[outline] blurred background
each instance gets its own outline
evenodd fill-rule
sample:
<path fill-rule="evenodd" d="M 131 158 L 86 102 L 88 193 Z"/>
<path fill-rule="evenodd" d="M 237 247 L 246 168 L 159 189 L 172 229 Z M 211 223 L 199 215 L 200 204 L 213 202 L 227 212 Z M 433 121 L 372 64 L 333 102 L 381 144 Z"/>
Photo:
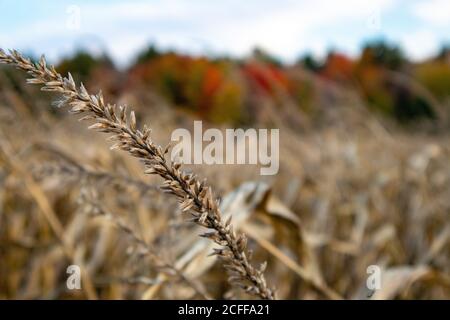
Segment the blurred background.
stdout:
<path fill-rule="evenodd" d="M 237 228 L 249 235 L 256 262 L 268 261 L 267 281 L 277 288 L 279 298 L 300 299 L 344 298 L 349 299 L 450 299 L 450 137 L 450 2 L 444 0 L 294 1 L 158 1 L 0 1 L 0 48 L 18 50 L 36 60 L 42 53 L 64 76 L 70 71 L 77 82 L 83 82 L 92 94 L 101 89 L 108 101 L 130 105 L 137 113 L 139 122 L 152 126 L 156 143 L 166 144 L 174 128 L 192 128 L 194 120 L 203 119 L 205 128 L 280 128 L 280 170 L 277 176 L 261 177 L 256 166 L 187 166 L 209 180 L 217 196 L 230 201 L 233 214 L 238 216 Z M 87 130 L 64 110 L 51 107 L 53 97 L 25 84 L 26 74 L 0 65 L 0 298 L 115 298 L 164 298 L 247 297 L 229 287 L 220 265 L 203 254 L 209 252 L 171 199 L 156 190 L 160 180 L 143 176 L 141 165 L 121 152 L 111 152 L 103 136 Z M 68 290 L 66 267 L 72 264 L 83 266 L 83 290 Z M 119 223 L 125 223 L 158 253 L 157 257 L 147 257 Z M 381 288 L 374 291 L 366 286 L 368 266 L 379 266 L 383 280 Z M 112 219 L 98 218 L 100 210 Z M 196 242 L 203 250 L 191 251 Z"/>

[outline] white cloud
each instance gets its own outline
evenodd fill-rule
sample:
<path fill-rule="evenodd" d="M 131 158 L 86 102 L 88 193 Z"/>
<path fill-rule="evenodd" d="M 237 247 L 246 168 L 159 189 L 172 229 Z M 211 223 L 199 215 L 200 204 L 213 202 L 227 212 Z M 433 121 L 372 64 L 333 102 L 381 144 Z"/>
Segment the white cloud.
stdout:
<path fill-rule="evenodd" d="M 434 54 L 438 51 L 439 47 L 439 40 L 434 33 L 428 30 L 424 29 L 425 30 L 419 30 L 406 35 L 401 39 L 401 43 L 408 53 L 411 59 L 418 61 L 422 60 Z"/>
<path fill-rule="evenodd" d="M 21 27 L 2 39 L 2 43 L 14 47 L 32 49 L 36 52 L 50 52 L 52 57 L 58 57 L 73 50 L 79 44 L 97 51 L 106 48 L 115 60 L 124 65 L 140 49 L 145 47 L 151 41 L 162 47 L 168 47 L 192 53 L 230 53 L 236 55 L 245 55 L 255 46 L 260 46 L 289 61 L 294 60 L 301 51 L 309 50 L 318 55 L 323 55 L 331 45 L 350 53 L 356 53 L 362 40 L 380 32 L 366 23 L 376 13 L 381 15 L 380 27 L 382 32 L 394 32 L 395 26 L 383 24 L 383 13 L 393 9 L 398 9 L 399 0 L 344 0 L 340 1 L 326 0 L 307 1 L 303 0 L 282 0 L 278 1 L 262 0 L 250 0 L 246 1 L 230 0 L 222 2 L 202 0 L 189 1 L 173 0 L 156 0 L 152 2 L 137 0 L 127 2 L 100 4 L 95 1 L 81 5 L 81 30 L 70 30 L 66 25 L 67 13 L 49 11 L 49 15 Z M 406 49 L 415 57 L 421 57 L 426 52 L 432 51 L 440 40 L 427 29 L 401 38 Z M 439 13 L 442 17 L 435 20 L 443 22 L 445 15 L 450 14 L 450 10 L 444 10 L 449 6 L 450 1 L 431 0 L 434 6 L 421 3 L 413 8 L 420 11 L 423 16 L 431 16 L 435 7 L 441 8 Z M 343 25 L 355 26 L 347 33 L 334 34 L 334 27 Z"/>
<path fill-rule="evenodd" d="M 285 58 L 294 58 L 300 50 L 310 49 L 310 44 L 314 42 L 316 48 L 320 46 L 318 54 L 323 52 L 323 39 L 327 36 L 321 33 L 321 28 L 331 28 L 337 24 L 345 22 L 353 22 L 359 29 L 366 28 L 366 22 L 375 8 L 380 12 L 392 6 L 393 0 L 370 0 L 363 2 L 357 0 L 333 1 L 317 0 L 313 1 L 290 1 L 282 3 L 276 3 L 271 7 L 254 5 L 254 10 L 251 14 L 235 16 L 231 15 L 210 19 L 204 27 L 202 35 L 211 41 L 218 47 L 222 47 L 238 54 L 246 54 L 255 44 L 264 47 Z M 367 33 L 373 32 L 367 28 Z"/>
<path fill-rule="evenodd" d="M 427 1 L 422 1 L 416 4 L 412 8 L 412 12 L 418 17 L 428 23 L 438 26 L 450 26 L 450 1 L 446 0 L 429 0 Z"/>

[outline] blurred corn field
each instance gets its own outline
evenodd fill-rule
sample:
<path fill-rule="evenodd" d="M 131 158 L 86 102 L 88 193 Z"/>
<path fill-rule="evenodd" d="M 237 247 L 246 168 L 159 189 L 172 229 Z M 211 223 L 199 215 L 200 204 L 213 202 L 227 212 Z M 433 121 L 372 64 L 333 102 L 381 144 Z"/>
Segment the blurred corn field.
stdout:
<path fill-rule="evenodd" d="M 267 261 L 265 277 L 280 299 L 450 299 L 450 134 L 445 128 L 448 91 L 435 83 L 429 73 L 440 72 L 426 64 L 416 69 L 424 83 L 407 84 L 427 105 L 419 110 L 411 99 L 412 110 L 438 120 L 426 120 L 422 130 L 401 126 L 397 122 L 371 111 L 369 101 L 375 104 L 396 117 L 399 95 L 390 95 L 390 100 L 380 91 L 386 84 L 385 77 L 397 84 L 407 82 L 398 71 L 362 67 L 370 55 L 366 52 L 356 70 L 343 58 L 335 54 L 321 70 L 325 78 L 342 81 L 341 85 L 293 68 L 280 71 L 272 65 L 266 68 L 262 61 L 244 66 L 242 72 L 230 62 L 216 64 L 170 54 L 131 69 L 126 80 L 105 62 L 90 71 L 74 76 L 86 82 L 90 92 L 103 88 L 108 99 L 135 107 L 139 122 L 151 125 L 154 140 L 163 145 L 167 143 L 173 130 L 182 127 L 190 128 L 199 115 L 213 126 L 225 129 L 228 124 L 280 128 L 280 170 L 277 176 L 262 177 L 255 166 L 196 165 L 187 167 L 207 180 L 221 200 L 221 210 L 224 216 L 232 215 L 235 229 L 246 234 L 255 264 Z M 25 85 L 24 75 L 2 66 L 0 73 L 0 299 L 179 299 L 250 298 L 246 294 L 231 287 L 218 258 L 208 256 L 214 247 L 207 239 L 199 238 L 200 228 L 188 222 L 174 198 L 160 192 L 158 178 L 144 176 L 141 163 L 122 152 L 111 151 L 103 136 L 90 131 L 63 110 L 51 108 L 48 94 Z M 81 290 L 69 290 L 66 285 L 67 266 L 80 265 L 82 272 Z M 366 287 L 367 269 L 371 264 L 381 268 L 381 288 L 373 292 Z M 75 71 L 82 62 L 65 61 L 59 67 L 60 72 Z M 357 91 L 349 84 L 355 76 L 361 85 Z"/>

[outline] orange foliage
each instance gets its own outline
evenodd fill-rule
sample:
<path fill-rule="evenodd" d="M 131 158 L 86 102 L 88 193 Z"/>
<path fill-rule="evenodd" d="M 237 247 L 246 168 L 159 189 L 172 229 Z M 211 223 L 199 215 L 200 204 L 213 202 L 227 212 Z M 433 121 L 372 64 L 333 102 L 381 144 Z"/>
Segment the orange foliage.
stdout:
<path fill-rule="evenodd" d="M 196 111 L 201 115 L 207 118 L 211 118 L 212 109 L 217 110 L 216 104 L 222 105 L 225 100 L 231 103 L 242 103 L 242 97 L 233 97 L 233 95 L 242 95 L 242 90 L 229 89 L 234 88 L 238 85 L 231 85 L 234 81 L 229 75 L 230 64 L 223 62 L 216 62 L 203 58 L 191 57 L 173 54 L 164 54 L 147 62 L 138 65 L 130 71 L 130 81 L 141 81 L 152 86 L 152 88 L 162 94 L 173 103 Z M 228 108 L 233 111 L 233 116 L 228 117 L 234 119 L 236 111 L 240 109 L 241 105 L 233 105 Z M 221 111 L 221 118 L 228 120 L 225 112 Z M 227 98 L 220 96 L 225 94 Z"/>
<path fill-rule="evenodd" d="M 277 92 L 281 89 L 288 91 L 289 87 L 289 79 L 285 75 L 281 69 L 275 66 L 271 65 L 266 65 L 258 63 L 251 63 L 244 64 L 243 70 L 244 74 L 256 87 L 269 96 L 275 96 Z"/>
<path fill-rule="evenodd" d="M 336 81 L 350 81 L 353 75 L 354 65 L 351 59 L 346 56 L 342 54 L 336 53 L 331 53 L 328 57 L 325 65 L 323 70 L 322 70 L 321 74 L 328 79 Z"/>

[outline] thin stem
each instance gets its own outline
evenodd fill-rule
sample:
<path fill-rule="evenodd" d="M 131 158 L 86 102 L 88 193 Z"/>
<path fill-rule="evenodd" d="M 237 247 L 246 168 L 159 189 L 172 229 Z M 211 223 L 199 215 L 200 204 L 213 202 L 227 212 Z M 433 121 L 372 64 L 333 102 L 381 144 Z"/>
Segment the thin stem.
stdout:
<path fill-rule="evenodd" d="M 123 150 L 142 161 L 146 169 L 144 173 L 160 175 L 164 181 L 161 188 L 166 192 L 175 196 L 178 200 L 182 211 L 190 213 L 193 217 L 192 221 L 199 225 L 212 230 L 202 235 L 219 245 L 221 249 L 214 249 L 213 254 L 220 258 L 229 274 L 228 282 L 243 289 L 248 293 L 264 299 L 274 299 L 274 291 L 268 287 L 264 277 L 265 263 L 259 268 L 255 268 L 250 262 L 247 250 L 247 238 L 244 234 L 236 235 L 230 220 L 223 222 L 217 199 L 213 198 L 211 189 L 204 181 L 200 182 L 194 174 L 187 174 L 180 170 L 182 164 L 169 161 L 165 158 L 170 146 L 163 148 L 153 143 L 150 137 L 151 130 L 145 126 L 142 130 L 137 130 L 135 112 L 127 112 L 126 107 L 113 105 L 105 103 L 101 92 L 95 95 L 90 95 L 82 84 L 77 87 L 70 73 L 64 78 L 57 72 L 53 66 L 47 67 L 46 61 L 43 56 L 38 63 L 33 63 L 15 50 L 8 54 L 0 49 L 0 63 L 9 64 L 27 72 L 31 77 L 27 83 L 43 85 L 42 90 L 60 93 L 61 99 L 57 102 L 58 106 L 71 106 L 71 113 L 84 115 L 81 120 L 92 120 L 96 123 L 88 128 L 112 134 L 111 139 L 117 142 L 111 147 Z"/>

